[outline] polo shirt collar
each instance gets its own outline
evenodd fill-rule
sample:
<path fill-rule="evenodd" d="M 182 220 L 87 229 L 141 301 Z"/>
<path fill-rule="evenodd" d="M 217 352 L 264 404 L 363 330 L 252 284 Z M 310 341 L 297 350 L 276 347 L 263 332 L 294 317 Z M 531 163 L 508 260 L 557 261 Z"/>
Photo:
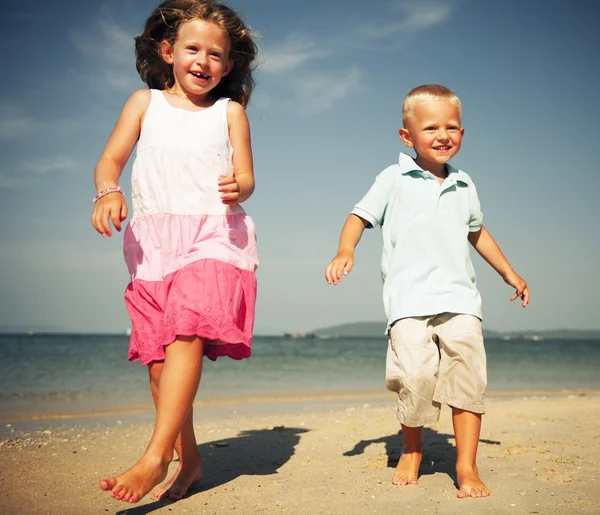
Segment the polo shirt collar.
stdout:
<path fill-rule="evenodd" d="M 416 164 L 415 160 L 409 155 L 404 153 L 400 153 L 399 160 L 400 172 L 404 175 L 415 172 L 425 177 L 434 178 L 433 174 L 424 170 Z M 446 166 L 449 182 L 452 183 L 459 181 L 464 183 L 468 183 L 462 176 L 463 172 L 455 168 L 451 165 L 447 163 Z"/>

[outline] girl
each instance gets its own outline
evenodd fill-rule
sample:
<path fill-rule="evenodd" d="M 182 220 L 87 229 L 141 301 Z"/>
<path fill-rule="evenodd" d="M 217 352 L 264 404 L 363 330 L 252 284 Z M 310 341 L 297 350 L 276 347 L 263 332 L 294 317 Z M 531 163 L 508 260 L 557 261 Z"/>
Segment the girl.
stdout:
<path fill-rule="evenodd" d="M 255 270 L 258 264 L 254 224 L 239 205 L 255 191 L 249 126 L 245 111 L 253 87 L 252 66 L 257 50 L 249 29 L 233 10 L 210 0 L 165 0 L 149 15 L 143 34 L 136 38 L 137 70 L 150 89 L 135 92 L 126 103 L 95 170 L 96 199 L 91 223 L 102 236 L 111 236 L 110 219 L 119 232 L 128 209 L 117 180 L 137 142 L 137 153 L 132 172 L 133 216 L 124 236 L 124 253 L 131 279 L 124 296 L 132 324 L 129 358 L 148 366 L 151 389 L 157 412 L 153 436 L 142 458 L 122 475 L 100 481 L 100 487 L 119 500 L 136 503 L 165 478 L 174 449 L 179 458 L 179 467 L 173 478 L 155 492 L 155 496 L 177 501 L 201 478 L 201 464 L 193 429 L 192 404 L 200 381 L 203 354 L 213 360 L 222 355 L 241 360 L 250 356 L 256 289 Z"/>

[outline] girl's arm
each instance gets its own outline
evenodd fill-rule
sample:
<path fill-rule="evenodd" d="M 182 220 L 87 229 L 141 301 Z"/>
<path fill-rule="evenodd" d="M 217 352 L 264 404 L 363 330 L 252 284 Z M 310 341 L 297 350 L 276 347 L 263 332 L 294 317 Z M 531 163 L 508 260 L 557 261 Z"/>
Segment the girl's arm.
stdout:
<path fill-rule="evenodd" d="M 95 168 L 94 177 L 96 189 L 98 193 L 108 189 L 117 187 L 122 171 L 126 164 L 140 135 L 142 120 L 150 101 L 150 90 L 141 90 L 136 92 L 128 99 L 110 136 L 103 152 Z M 103 237 L 112 235 L 109 220 L 112 220 L 114 226 L 119 232 L 121 228 L 121 223 L 127 216 L 127 205 L 123 196 L 120 192 L 114 192 L 106 195 L 96 201 L 92 217 L 92 223 L 94 227 Z"/>
<path fill-rule="evenodd" d="M 496 270 L 506 283 L 515 288 L 515 293 L 510 300 L 512 301 L 521 297 L 523 307 L 527 306 L 530 294 L 526 283 L 512 268 L 496 242 L 486 228 L 482 226 L 480 231 L 469 233 L 468 239 L 471 244 L 486 262 Z"/>
<path fill-rule="evenodd" d="M 341 233 L 337 255 L 326 268 L 325 277 L 327 282 L 334 285 L 341 281 L 342 275 L 348 275 L 352 269 L 354 264 L 354 249 L 360 240 L 364 230 L 369 222 L 354 214 L 350 214 L 344 225 Z"/>
<path fill-rule="evenodd" d="M 243 202 L 251 196 L 255 188 L 251 142 L 249 122 L 244 108 L 238 102 L 230 101 L 227 107 L 227 116 L 230 139 L 233 151 L 233 177 L 221 176 L 219 180 L 219 188 L 223 204 L 232 205 Z"/>

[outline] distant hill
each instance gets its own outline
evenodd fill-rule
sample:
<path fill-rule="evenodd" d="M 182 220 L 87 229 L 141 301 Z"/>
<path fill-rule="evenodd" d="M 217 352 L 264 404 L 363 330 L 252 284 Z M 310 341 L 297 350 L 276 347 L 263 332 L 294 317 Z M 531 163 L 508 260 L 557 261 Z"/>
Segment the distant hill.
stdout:
<path fill-rule="evenodd" d="M 487 338 L 510 339 L 516 338 L 535 339 L 560 339 L 573 340 L 577 339 L 594 340 L 600 340 L 600 330 L 575 330 L 571 329 L 539 330 L 518 331 L 504 332 L 484 329 L 484 336 Z M 385 332 L 386 324 L 383 320 L 379 322 L 358 322 L 339 325 L 313 330 L 312 334 L 319 337 L 385 337 Z"/>

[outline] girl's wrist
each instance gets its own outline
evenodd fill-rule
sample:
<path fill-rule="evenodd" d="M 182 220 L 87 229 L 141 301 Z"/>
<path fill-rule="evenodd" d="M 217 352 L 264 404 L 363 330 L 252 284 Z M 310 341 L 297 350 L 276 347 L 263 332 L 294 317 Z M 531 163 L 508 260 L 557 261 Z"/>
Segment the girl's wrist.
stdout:
<path fill-rule="evenodd" d="M 114 186 L 112 187 L 106 187 L 98 192 L 96 196 L 93 198 L 93 202 L 95 203 L 102 198 L 112 193 L 118 193 L 122 195 L 123 195 L 123 193 L 122 189 L 118 186 Z"/>

